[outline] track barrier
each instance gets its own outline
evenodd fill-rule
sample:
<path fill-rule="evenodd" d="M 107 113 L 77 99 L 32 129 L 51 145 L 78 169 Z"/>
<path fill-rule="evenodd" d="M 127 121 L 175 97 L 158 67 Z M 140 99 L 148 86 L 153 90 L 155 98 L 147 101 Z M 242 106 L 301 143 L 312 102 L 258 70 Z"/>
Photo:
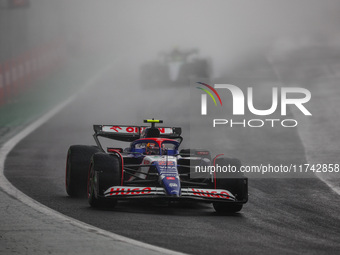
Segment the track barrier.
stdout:
<path fill-rule="evenodd" d="M 66 59 L 66 46 L 64 41 L 57 40 L 35 48 L 21 54 L 10 59 L 0 62 L 0 106 L 1 106 L 11 101 L 13 97 L 15 97 L 34 85 L 37 80 L 47 76 L 59 68 Z"/>

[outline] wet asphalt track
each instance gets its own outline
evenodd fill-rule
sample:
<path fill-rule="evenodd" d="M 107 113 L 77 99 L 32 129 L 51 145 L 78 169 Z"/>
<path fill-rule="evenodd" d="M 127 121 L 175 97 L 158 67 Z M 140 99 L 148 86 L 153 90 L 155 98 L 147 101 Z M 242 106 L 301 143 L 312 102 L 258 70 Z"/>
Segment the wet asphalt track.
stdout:
<path fill-rule="evenodd" d="M 154 99 L 150 101 L 150 91 L 144 92 L 134 87 L 138 82 L 138 77 L 124 75 L 120 72 L 112 72 L 111 76 L 104 77 L 96 86 L 85 91 L 70 105 L 16 146 L 6 161 L 6 177 L 18 188 L 38 201 L 69 216 L 112 232 L 148 243 L 183 252 L 194 254 L 340 254 L 340 197 L 333 192 L 323 183 L 317 179 L 250 179 L 249 200 L 241 213 L 227 216 L 220 216 L 215 213 L 211 205 L 203 204 L 175 205 L 169 208 L 166 204 L 121 203 L 113 210 L 96 210 L 89 207 L 85 199 L 72 199 L 67 197 L 64 187 L 65 155 L 70 144 L 93 144 L 92 133 L 92 124 L 140 124 L 142 119 L 152 117 L 164 119 L 167 125 L 187 127 L 180 103 L 187 93 L 185 89 L 165 89 L 151 95 Z M 271 162 L 291 163 L 295 162 L 302 163 L 306 161 L 303 147 L 295 129 L 234 130 L 228 135 L 228 151 L 248 163 Z M 156 102 L 162 102 L 170 107 L 163 112 Z M 170 95 L 181 95 L 176 99 L 170 99 Z M 203 145 L 208 143 L 205 138 L 201 138 Z M 145 109 L 151 114 L 142 115 Z"/>

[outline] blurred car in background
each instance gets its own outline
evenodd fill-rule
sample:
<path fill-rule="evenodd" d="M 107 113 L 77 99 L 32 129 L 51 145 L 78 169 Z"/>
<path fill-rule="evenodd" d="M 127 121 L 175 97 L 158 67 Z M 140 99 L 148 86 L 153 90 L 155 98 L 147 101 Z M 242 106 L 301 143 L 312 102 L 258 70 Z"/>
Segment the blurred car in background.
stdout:
<path fill-rule="evenodd" d="M 197 78 L 209 79 L 211 75 L 211 61 L 206 58 L 200 58 L 198 49 L 184 50 L 180 50 L 179 48 L 175 48 L 169 52 L 159 52 L 157 60 L 143 64 L 140 70 L 140 75 L 141 83 L 144 88 L 159 87 L 171 85 L 178 85 L 180 86 L 189 85 L 190 79 L 199 79 Z"/>

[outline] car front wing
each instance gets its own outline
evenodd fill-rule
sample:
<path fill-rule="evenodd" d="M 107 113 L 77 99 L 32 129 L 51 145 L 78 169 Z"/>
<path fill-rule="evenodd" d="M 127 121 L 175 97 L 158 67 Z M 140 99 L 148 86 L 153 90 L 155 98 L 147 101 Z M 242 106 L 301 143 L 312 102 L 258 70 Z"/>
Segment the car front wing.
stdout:
<path fill-rule="evenodd" d="M 127 186 L 114 186 L 107 189 L 104 193 L 104 197 L 107 198 L 125 199 L 136 198 L 169 198 L 178 200 L 187 198 L 188 199 L 194 199 L 208 201 L 216 201 L 233 202 L 237 202 L 236 198 L 230 191 L 222 189 L 213 189 L 191 188 L 181 188 L 181 195 L 176 197 L 167 195 L 165 191 L 162 187 L 155 187 L 147 186 L 143 187 Z"/>

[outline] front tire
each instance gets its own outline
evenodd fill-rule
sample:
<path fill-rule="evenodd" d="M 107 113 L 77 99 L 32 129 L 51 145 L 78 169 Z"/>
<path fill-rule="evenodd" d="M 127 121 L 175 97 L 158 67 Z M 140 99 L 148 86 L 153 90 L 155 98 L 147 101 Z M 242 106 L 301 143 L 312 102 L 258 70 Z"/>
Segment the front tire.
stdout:
<path fill-rule="evenodd" d="M 104 153 L 95 153 L 92 158 L 90 169 L 88 175 L 88 186 L 87 190 L 88 196 L 88 201 L 91 207 L 110 207 L 112 208 L 116 205 L 117 201 L 115 198 L 105 198 L 104 193 L 107 189 L 113 186 L 120 186 L 121 178 L 121 169 L 120 160 L 117 155 L 108 154 Z"/>
<path fill-rule="evenodd" d="M 215 211 L 222 214 L 235 213 L 241 211 L 243 206 L 242 202 L 243 203 L 247 202 L 248 198 L 248 181 L 240 171 L 241 163 L 239 159 L 233 158 L 217 158 L 215 164 L 222 167 L 224 166 L 227 167 L 233 167 L 237 171 L 230 173 L 222 173 L 216 174 L 216 189 L 222 189 L 230 191 L 236 198 L 239 203 L 227 202 L 214 202 L 213 204 Z"/>
<path fill-rule="evenodd" d="M 213 205 L 214 208 L 217 213 L 222 214 L 226 214 L 235 213 L 241 211 L 241 210 L 243 206 L 242 204 L 232 204 L 220 202 L 214 202 Z"/>
<path fill-rule="evenodd" d="M 69 148 L 67 155 L 65 180 L 66 190 L 67 194 L 71 197 L 79 197 L 86 196 L 86 192 L 87 178 L 90 161 L 93 154 L 100 151 L 98 147 L 94 146 L 74 145 Z"/>

